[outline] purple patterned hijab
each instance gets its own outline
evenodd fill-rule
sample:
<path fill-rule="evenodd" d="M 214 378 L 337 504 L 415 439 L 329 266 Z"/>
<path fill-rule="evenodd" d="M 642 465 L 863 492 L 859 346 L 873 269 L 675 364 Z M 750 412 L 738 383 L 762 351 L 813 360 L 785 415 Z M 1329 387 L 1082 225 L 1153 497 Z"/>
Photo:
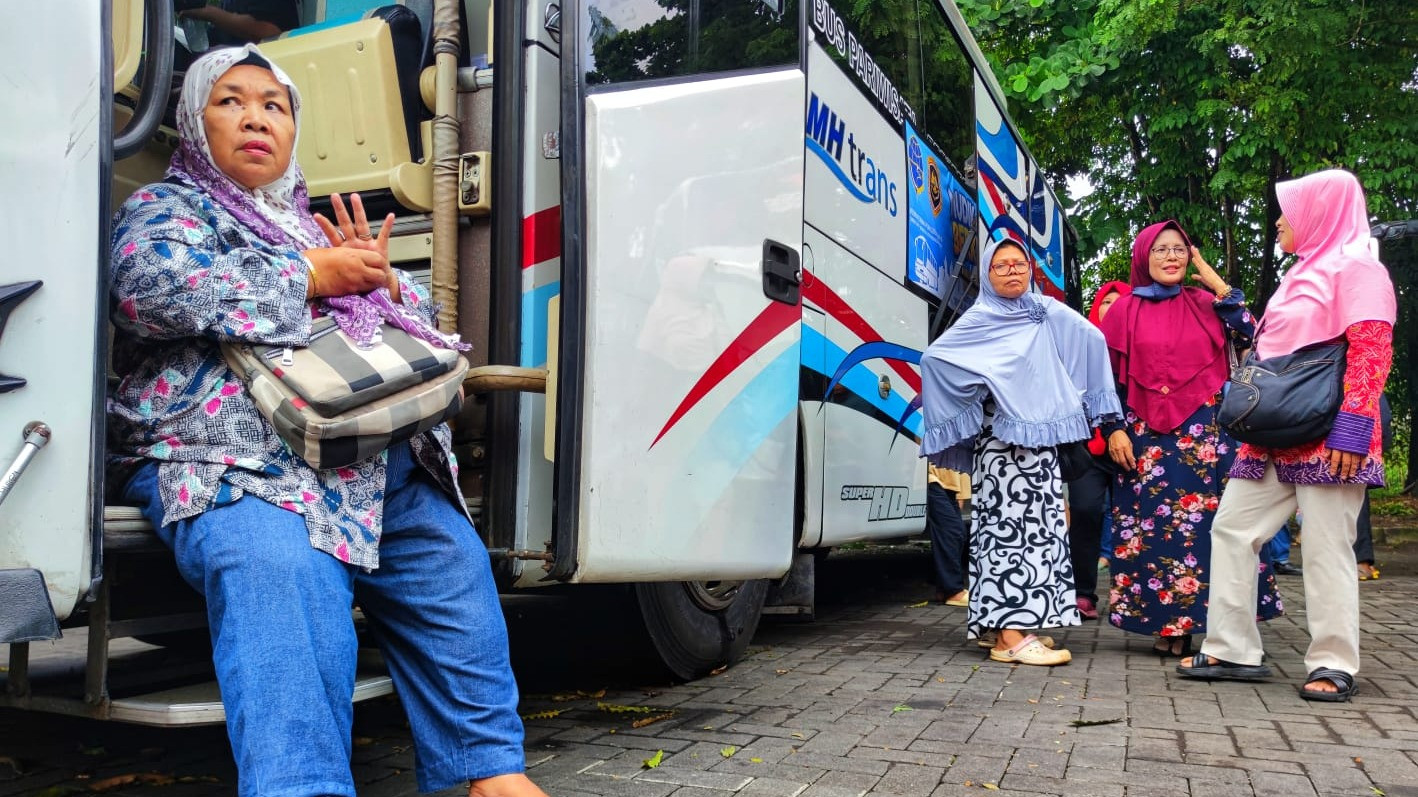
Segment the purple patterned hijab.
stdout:
<path fill-rule="evenodd" d="M 172 158 L 166 174 L 209 194 L 214 200 L 263 241 L 276 246 L 292 246 L 303 250 L 332 246 L 310 212 L 306 181 L 293 154 L 285 173 L 273 182 L 249 191 L 222 172 L 213 159 L 205 127 L 204 112 L 216 82 L 235 65 L 250 64 L 266 67 L 289 92 L 295 125 L 294 150 L 299 140 L 301 99 L 298 90 L 286 73 L 264 56 L 253 43 L 242 47 L 217 49 L 196 60 L 187 71 L 176 113 L 180 143 Z M 440 333 L 402 305 L 394 302 L 386 289 L 381 287 L 367 294 L 321 298 L 321 310 L 333 317 L 343 332 L 364 346 L 377 341 L 380 324 L 386 322 L 416 337 L 445 348 L 465 350 L 471 347 L 453 334 Z"/>

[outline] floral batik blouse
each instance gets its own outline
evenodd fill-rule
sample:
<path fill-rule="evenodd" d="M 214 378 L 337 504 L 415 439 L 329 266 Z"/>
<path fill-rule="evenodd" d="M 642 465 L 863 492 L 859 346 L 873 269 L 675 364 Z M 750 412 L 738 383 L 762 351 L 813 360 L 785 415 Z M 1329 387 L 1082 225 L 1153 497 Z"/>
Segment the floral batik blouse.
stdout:
<path fill-rule="evenodd" d="M 1288 449 L 1271 449 L 1242 443 L 1229 477 L 1256 480 L 1263 480 L 1268 462 L 1273 461 L 1279 482 L 1297 484 L 1362 484 L 1382 487 L 1385 483 L 1379 403 L 1392 363 L 1392 325 L 1384 321 L 1363 321 L 1350 326 L 1344 334 L 1348 344 L 1342 403 L 1332 431 L 1326 438 Z M 1367 455 L 1368 459 L 1353 477 L 1343 480 L 1331 474 L 1326 455 L 1328 449 Z"/>
<path fill-rule="evenodd" d="M 298 346 L 308 342 L 313 314 L 306 300 L 308 268 L 299 249 L 268 245 L 205 194 L 183 184 L 164 183 L 147 186 L 128 199 L 117 215 L 112 241 L 111 317 L 116 328 L 112 364 L 122 379 L 108 399 L 110 467 L 119 483 L 147 461 L 159 462 L 159 489 L 166 525 L 251 495 L 303 516 L 312 546 L 354 566 L 377 568 L 388 452 L 346 468 L 316 471 L 293 453 L 279 438 L 220 354 L 219 341 Z M 410 442 L 414 458 L 462 508 L 449 428 L 444 424 Z M 402 301 L 432 324 L 433 306 L 423 288 L 398 272 Z"/>

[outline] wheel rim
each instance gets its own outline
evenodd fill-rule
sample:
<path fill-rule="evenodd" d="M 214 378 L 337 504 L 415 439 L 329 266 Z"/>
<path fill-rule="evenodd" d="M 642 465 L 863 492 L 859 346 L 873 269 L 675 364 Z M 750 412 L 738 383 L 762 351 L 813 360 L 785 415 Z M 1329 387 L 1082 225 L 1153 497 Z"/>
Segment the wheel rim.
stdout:
<path fill-rule="evenodd" d="M 725 610 L 732 604 L 744 581 L 696 581 L 694 582 L 684 582 L 684 587 L 693 602 L 705 611 L 713 612 Z"/>

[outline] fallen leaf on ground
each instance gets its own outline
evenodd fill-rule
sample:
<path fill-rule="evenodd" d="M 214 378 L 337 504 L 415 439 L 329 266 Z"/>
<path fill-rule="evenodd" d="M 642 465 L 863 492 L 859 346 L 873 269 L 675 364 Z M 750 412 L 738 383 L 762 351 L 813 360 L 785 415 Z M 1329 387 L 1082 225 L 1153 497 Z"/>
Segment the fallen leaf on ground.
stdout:
<path fill-rule="evenodd" d="M 605 696 L 606 691 L 604 688 L 593 692 L 587 692 L 582 690 L 578 690 L 573 693 L 565 693 L 553 695 L 549 698 L 554 702 L 565 702 L 584 699 L 598 699 Z"/>
<path fill-rule="evenodd" d="M 789 734 L 792 738 L 801 739 L 805 739 L 804 734 L 797 732 L 793 732 Z"/>
<path fill-rule="evenodd" d="M 999 790 L 999 786 L 993 783 L 986 782 L 982 784 L 985 789 L 990 790 Z"/>
<path fill-rule="evenodd" d="M 737 752 L 738 748 L 734 746 L 728 746 L 723 748 L 719 751 L 721 756 L 725 758 L 730 758 Z"/>
<path fill-rule="evenodd" d="M 664 755 L 664 750 L 658 750 L 650 757 L 642 761 L 643 768 L 653 769 L 661 765 Z"/>
<path fill-rule="evenodd" d="M 787 669 L 775 669 L 775 673 L 779 675 L 787 674 L 791 670 Z"/>
<path fill-rule="evenodd" d="M 920 601 L 920 602 L 907 605 L 907 608 L 923 608 L 929 606 L 929 601 Z"/>
<path fill-rule="evenodd" d="M 174 776 L 155 773 L 130 773 L 102 779 L 89 784 L 88 790 L 94 792 L 104 792 L 135 785 L 162 786 L 170 785 L 175 782 Z"/>
<path fill-rule="evenodd" d="M 530 713 L 521 715 L 521 718 L 525 721 L 536 720 L 553 719 L 566 711 L 561 709 L 552 709 L 543 711 Z M 366 740 L 366 745 L 371 740 Z"/>
<path fill-rule="evenodd" d="M 751 763 L 763 763 L 763 759 L 759 757 L 752 757 L 749 759 Z"/>
<path fill-rule="evenodd" d="M 723 665 L 710 671 L 709 676 L 717 675 L 721 674 L 727 670 L 728 665 Z"/>
<path fill-rule="evenodd" d="M 597 707 L 599 710 L 611 713 L 638 713 L 645 714 L 654 713 L 658 708 L 645 706 L 632 706 L 598 702 Z"/>
<path fill-rule="evenodd" d="M 1075 727 L 1088 727 L 1112 724 L 1123 722 L 1125 718 L 1120 717 L 1116 718 L 1099 720 L 1074 720 L 1069 723 Z"/>
<path fill-rule="evenodd" d="M 632 722 L 632 728 L 641 728 L 662 720 L 668 719 L 675 716 L 677 713 L 672 711 L 651 716 L 643 717 Z"/>
<path fill-rule="evenodd" d="M 894 706 L 892 710 L 893 714 L 906 711 L 910 711 L 914 710 L 908 705 L 904 704 L 899 704 Z"/>

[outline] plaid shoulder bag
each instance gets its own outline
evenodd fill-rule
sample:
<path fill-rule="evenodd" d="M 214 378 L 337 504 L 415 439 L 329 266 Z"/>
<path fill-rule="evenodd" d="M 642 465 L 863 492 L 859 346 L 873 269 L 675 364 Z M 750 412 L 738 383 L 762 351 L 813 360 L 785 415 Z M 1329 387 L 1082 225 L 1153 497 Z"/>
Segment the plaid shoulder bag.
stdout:
<path fill-rule="evenodd" d="M 315 320 L 308 347 L 293 347 L 224 343 L 220 346 L 227 363 L 243 380 L 258 410 L 271 422 L 281 440 L 316 470 L 343 467 L 363 460 L 430 429 L 457 414 L 462 405 L 459 389 L 469 366 L 459 352 L 438 347 L 384 323 L 373 345 L 363 348 L 341 331 L 331 317 Z"/>

